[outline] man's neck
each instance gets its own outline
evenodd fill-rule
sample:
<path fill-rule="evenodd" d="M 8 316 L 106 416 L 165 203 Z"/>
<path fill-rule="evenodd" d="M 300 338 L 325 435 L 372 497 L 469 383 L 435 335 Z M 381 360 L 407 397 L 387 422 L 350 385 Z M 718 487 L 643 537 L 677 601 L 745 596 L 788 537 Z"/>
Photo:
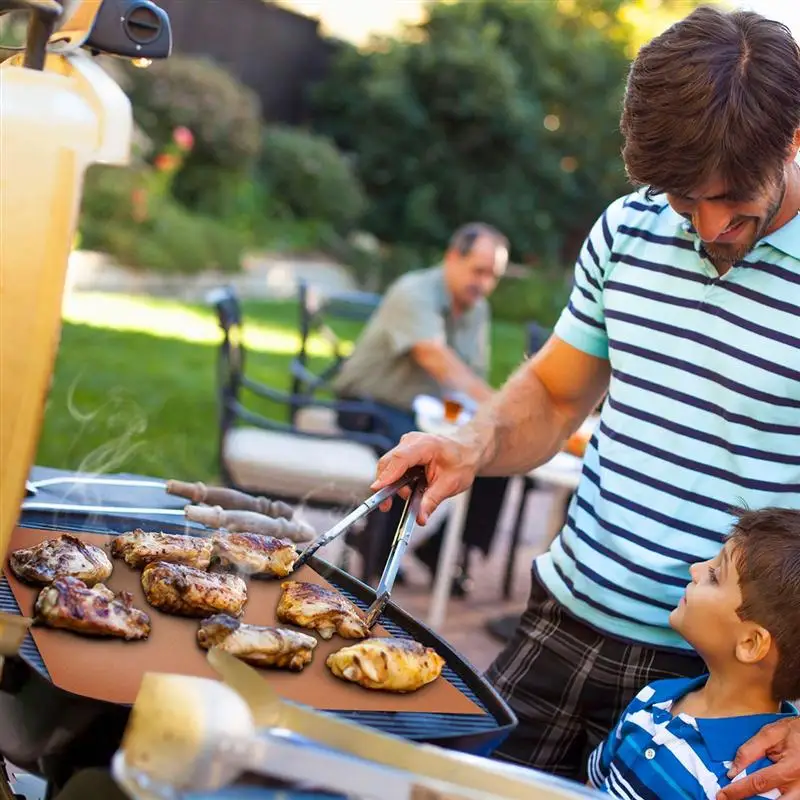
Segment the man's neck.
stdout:
<path fill-rule="evenodd" d="M 675 703 L 672 710 L 674 715 L 685 713 L 697 718 L 723 718 L 758 714 L 777 713 L 781 705 L 773 698 L 769 686 L 742 671 L 734 670 L 728 674 L 712 670 L 708 680 L 702 688 L 685 696 Z"/>

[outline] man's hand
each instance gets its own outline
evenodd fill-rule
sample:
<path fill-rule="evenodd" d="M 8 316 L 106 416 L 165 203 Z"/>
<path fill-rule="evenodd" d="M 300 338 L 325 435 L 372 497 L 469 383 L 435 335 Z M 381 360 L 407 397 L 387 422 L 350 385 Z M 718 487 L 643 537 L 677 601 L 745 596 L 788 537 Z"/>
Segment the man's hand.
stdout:
<path fill-rule="evenodd" d="M 378 463 L 377 477 L 371 488 L 376 491 L 399 479 L 412 467 L 423 466 L 426 473 L 427 487 L 422 500 L 418 521 L 423 526 L 441 502 L 466 490 L 473 482 L 478 470 L 479 448 L 465 442 L 445 437 L 420 433 L 410 433 L 403 436 L 397 446 L 382 457 Z M 391 505 L 391 499 L 381 506 L 386 511 Z M 402 496 L 408 496 L 407 488 L 400 492 Z"/>
<path fill-rule="evenodd" d="M 741 747 L 728 774 L 732 778 L 761 757 L 768 757 L 776 763 L 730 784 L 717 795 L 717 800 L 743 800 L 777 789 L 783 791 L 782 800 L 800 800 L 800 718 L 791 718 L 768 725 Z"/>

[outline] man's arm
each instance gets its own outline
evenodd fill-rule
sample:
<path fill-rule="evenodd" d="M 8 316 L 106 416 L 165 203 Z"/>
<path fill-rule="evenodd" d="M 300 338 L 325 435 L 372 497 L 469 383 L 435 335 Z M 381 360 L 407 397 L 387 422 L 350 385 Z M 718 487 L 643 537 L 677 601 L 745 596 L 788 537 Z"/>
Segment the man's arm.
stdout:
<path fill-rule="evenodd" d="M 427 340 L 413 344 L 410 353 L 419 366 L 431 375 L 440 385 L 447 386 L 453 390 L 462 392 L 468 395 L 478 403 L 482 403 L 495 395 L 494 390 L 467 365 L 456 353 L 452 348 L 438 340 Z"/>
<path fill-rule="evenodd" d="M 519 368 L 493 400 L 481 407 L 472 421 L 459 432 L 458 439 L 479 450 L 478 470 L 481 475 L 505 475 L 526 472 L 552 458 L 592 411 L 608 387 L 610 372 L 609 362 L 579 350 L 554 335 L 536 355 Z"/>

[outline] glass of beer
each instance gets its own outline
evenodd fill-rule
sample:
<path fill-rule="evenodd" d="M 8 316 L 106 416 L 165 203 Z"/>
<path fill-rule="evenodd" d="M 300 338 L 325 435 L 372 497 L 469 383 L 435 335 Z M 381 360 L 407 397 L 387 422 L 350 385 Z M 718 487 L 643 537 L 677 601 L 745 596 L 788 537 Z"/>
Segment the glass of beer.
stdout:
<path fill-rule="evenodd" d="M 458 420 L 464 407 L 463 403 L 460 397 L 454 393 L 446 393 L 443 398 L 444 408 L 444 418 L 447 423 L 455 424 Z"/>

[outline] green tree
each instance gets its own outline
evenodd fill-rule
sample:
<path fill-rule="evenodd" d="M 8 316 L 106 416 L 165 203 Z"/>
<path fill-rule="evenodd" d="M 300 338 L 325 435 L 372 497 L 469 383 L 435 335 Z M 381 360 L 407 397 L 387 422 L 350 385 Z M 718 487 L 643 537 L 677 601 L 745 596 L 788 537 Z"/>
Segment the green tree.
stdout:
<path fill-rule="evenodd" d="M 477 217 L 496 224 L 510 235 L 515 257 L 528 261 L 570 259 L 587 229 L 604 206 L 627 188 L 621 161 L 618 124 L 622 95 L 635 29 L 621 11 L 643 0 L 558 0 L 554 2 L 517 2 L 513 0 L 470 0 L 466 2 L 428 4 L 428 19 L 400 39 L 379 41 L 369 53 L 345 46 L 341 51 L 328 78 L 315 90 L 316 125 L 353 156 L 356 169 L 370 200 L 365 226 L 383 241 L 437 249 L 458 224 Z"/>

